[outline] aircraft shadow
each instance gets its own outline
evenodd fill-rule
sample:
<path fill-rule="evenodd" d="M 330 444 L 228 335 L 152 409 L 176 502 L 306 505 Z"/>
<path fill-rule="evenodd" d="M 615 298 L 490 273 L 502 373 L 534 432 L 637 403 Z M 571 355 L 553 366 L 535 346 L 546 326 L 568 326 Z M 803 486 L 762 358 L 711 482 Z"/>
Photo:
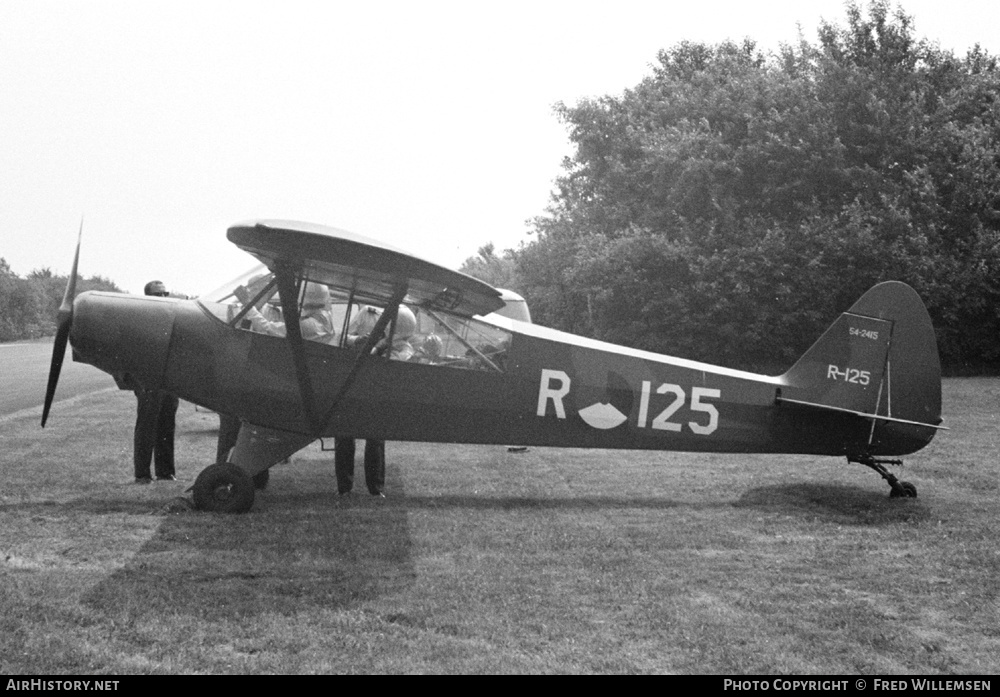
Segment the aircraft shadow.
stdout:
<path fill-rule="evenodd" d="M 875 490 L 856 486 L 816 483 L 791 483 L 753 488 L 742 494 L 734 505 L 740 508 L 754 508 L 780 511 L 793 515 L 806 516 L 843 524 L 868 525 L 883 525 L 918 522 L 931 518 L 931 508 L 920 499 L 889 498 L 888 488 Z"/>
<path fill-rule="evenodd" d="M 719 502 L 705 503 L 676 501 L 664 498 L 611 496 L 553 497 L 544 498 L 540 497 L 441 495 L 442 496 L 429 495 L 425 496 L 407 496 L 403 504 L 408 509 L 436 509 L 447 508 L 477 510 L 553 510 L 586 511 L 608 509 L 670 509 L 680 507 L 712 508 L 727 505 Z"/>
<path fill-rule="evenodd" d="M 165 514 L 154 536 L 129 558 L 124 567 L 105 578 L 83 596 L 84 604 L 107 615 L 125 614 L 130 622 L 145 614 L 174 613 L 209 619 L 243 619 L 263 613 L 287 615 L 341 609 L 404 589 L 417 577 L 411 555 L 412 546 L 405 508 L 382 505 L 386 502 L 356 493 L 345 506 L 334 490 L 291 505 L 281 483 L 272 478 L 272 487 L 248 515 L 218 515 L 188 510 Z M 87 510 L 123 510 L 128 513 L 134 504 L 119 507 L 114 501 L 81 501 L 78 505 Z M 288 486 L 301 486 L 301 481 L 285 481 Z"/>
<path fill-rule="evenodd" d="M 116 570 L 85 593 L 81 601 L 98 612 L 130 622 L 167 612 L 206 619 L 247 619 L 262 613 L 286 615 L 341 609 L 406 590 L 416 579 L 408 520 L 409 511 L 438 509 L 587 511 L 613 509 L 643 509 L 647 510 L 749 508 L 840 524 L 880 526 L 928 520 L 931 509 L 919 499 L 890 499 L 883 490 L 831 484 L 797 483 L 750 488 L 736 499 L 695 502 L 653 497 L 592 496 L 559 498 L 405 495 L 398 471 L 390 464 L 388 499 L 369 498 L 363 487 L 349 499 L 340 499 L 329 480 L 272 479 L 272 484 L 249 515 L 217 515 L 189 511 L 164 513 L 168 499 L 156 501 L 88 496 L 65 503 L 40 502 L 2 506 L 0 510 L 21 512 L 146 515 L 162 512 L 156 532 Z"/>

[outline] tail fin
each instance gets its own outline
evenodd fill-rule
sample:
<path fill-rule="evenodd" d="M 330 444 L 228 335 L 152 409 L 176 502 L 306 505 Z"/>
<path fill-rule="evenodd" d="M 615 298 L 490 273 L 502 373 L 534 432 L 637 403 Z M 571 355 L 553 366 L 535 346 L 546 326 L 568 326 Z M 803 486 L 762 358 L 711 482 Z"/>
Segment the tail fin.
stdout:
<path fill-rule="evenodd" d="M 883 431 L 914 431 L 913 427 L 937 427 L 941 422 L 941 374 L 935 334 L 925 306 L 915 291 L 902 282 L 884 282 L 873 287 L 842 315 L 781 379 L 782 385 L 779 401 L 800 404 L 825 409 L 881 417 L 872 419 Z M 925 428 L 921 430 L 922 445 L 929 441 L 934 432 Z M 878 441 L 873 427 L 872 439 Z"/>

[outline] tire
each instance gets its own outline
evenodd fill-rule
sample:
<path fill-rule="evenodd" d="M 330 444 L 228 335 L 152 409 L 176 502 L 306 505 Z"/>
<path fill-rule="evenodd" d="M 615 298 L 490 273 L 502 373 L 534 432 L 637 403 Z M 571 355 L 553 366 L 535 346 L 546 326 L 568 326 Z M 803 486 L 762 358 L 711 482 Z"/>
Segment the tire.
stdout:
<path fill-rule="evenodd" d="M 222 513 L 245 513 L 252 507 L 254 500 L 254 483 L 251 477 L 242 469 L 232 463 L 217 463 L 205 468 L 198 476 L 193 487 L 193 496 L 196 509 L 203 511 Z"/>
<path fill-rule="evenodd" d="M 904 496 L 907 498 L 917 498 L 917 491 L 915 485 L 906 481 L 902 481 L 900 485 L 904 492 Z"/>
<path fill-rule="evenodd" d="M 269 470 L 263 470 L 252 477 L 254 485 L 257 490 L 261 490 L 267 487 L 269 480 Z"/>

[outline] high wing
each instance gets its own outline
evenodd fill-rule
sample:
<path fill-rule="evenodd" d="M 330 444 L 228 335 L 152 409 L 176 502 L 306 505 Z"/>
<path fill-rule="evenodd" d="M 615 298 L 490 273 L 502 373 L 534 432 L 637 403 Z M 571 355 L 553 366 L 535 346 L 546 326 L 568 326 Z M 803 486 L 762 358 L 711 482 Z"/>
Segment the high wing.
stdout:
<path fill-rule="evenodd" d="M 461 316 L 485 315 L 505 307 L 500 291 L 481 281 L 422 259 L 372 239 L 332 227 L 293 221 L 264 220 L 245 222 L 229 227 L 227 239 L 272 269 L 284 266 L 293 268 L 302 276 L 329 286 L 333 292 L 340 291 L 361 301 L 381 305 L 389 304 L 400 288 L 405 288 L 405 303 L 433 310 L 443 310 Z"/>

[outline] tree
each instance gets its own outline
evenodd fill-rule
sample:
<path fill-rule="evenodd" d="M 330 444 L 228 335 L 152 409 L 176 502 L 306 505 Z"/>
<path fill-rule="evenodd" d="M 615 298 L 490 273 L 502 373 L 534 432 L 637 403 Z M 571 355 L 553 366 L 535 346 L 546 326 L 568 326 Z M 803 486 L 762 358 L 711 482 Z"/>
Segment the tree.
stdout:
<path fill-rule="evenodd" d="M 866 11 L 849 3 L 846 26 L 822 23 L 815 45 L 804 40 L 766 56 L 750 41 L 709 45 L 686 42 L 659 52 L 652 74 L 618 97 L 603 97 L 557 107 L 577 151 L 566 161 L 547 213 L 533 221 L 534 241 L 513 252 L 513 262 L 537 321 L 663 352 L 676 352 L 751 367 L 790 361 L 803 352 L 827 322 L 875 282 L 892 278 L 910 282 L 929 304 L 946 364 L 1000 364 L 1000 118 L 1000 75 L 996 60 L 978 47 L 961 59 L 914 35 L 913 19 L 877 0 Z"/>
<path fill-rule="evenodd" d="M 479 248 L 476 256 L 467 258 L 460 268 L 461 272 L 474 277 L 496 287 L 513 290 L 519 285 L 514 262 L 514 254 L 513 250 L 506 250 L 500 257 L 496 253 L 495 245 L 491 242 Z"/>
<path fill-rule="evenodd" d="M 0 341 L 37 338 L 54 334 L 58 311 L 67 285 L 68 277 L 54 275 L 49 268 L 36 269 L 23 279 L 13 273 L 6 261 L 0 257 Z M 95 276 L 88 279 L 77 278 L 77 293 L 91 290 L 122 292 L 113 282 L 100 276 Z"/>
<path fill-rule="evenodd" d="M 34 338 L 42 335 L 47 328 L 44 324 L 44 298 L 38 286 L 16 276 L 4 259 L 0 259 L 0 341 L 7 341 L 24 338 Z"/>

